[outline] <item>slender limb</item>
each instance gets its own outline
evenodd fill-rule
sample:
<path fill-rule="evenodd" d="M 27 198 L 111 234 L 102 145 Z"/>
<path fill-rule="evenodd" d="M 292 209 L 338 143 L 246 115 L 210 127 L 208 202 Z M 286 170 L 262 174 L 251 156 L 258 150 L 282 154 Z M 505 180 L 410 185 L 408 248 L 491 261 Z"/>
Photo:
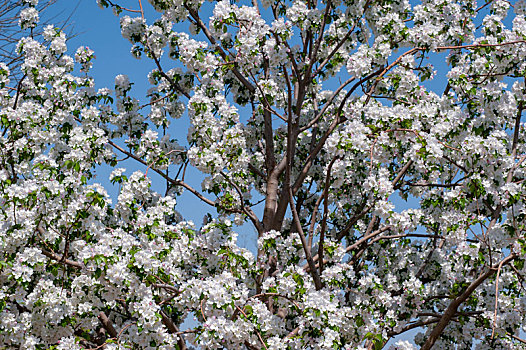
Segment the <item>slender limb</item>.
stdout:
<path fill-rule="evenodd" d="M 110 0 L 105 0 L 113 7 L 117 7 L 118 9 L 134 13 L 142 13 L 141 10 L 137 10 L 126 8 L 114 3 Z"/>
<path fill-rule="evenodd" d="M 368 236 L 363 238 L 359 241 L 352 245 L 346 248 L 345 253 L 349 253 L 349 252 L 365 242 L 369 239 L 373 237 L 377 236 L 381 233 L 387 231 L 391 229 L 391 226 L 386 226 L 372 233 Z M 315 267 L 319 267 L 319 257 L 317 254 L 314 258 L 313 256 L 313 260 L 316 264 Z M 401 238 L 398 236 L 394 237 L 390 236 L 383 236 L 378 239 L 381 239 L 385 237 L 389 238 Z M 305 271 L 310 271 L 310 266 L 307 264 L 304 268 Z M 357 256 L 361 254 L 364 250 L 365 249 L 361 249 L 361 250 L 357 252 L 355 256 Z M 426 235 L 426 237 L 432 238 L 434 236 Z M 411 234 L 407 234 L 406 236 L 411 236 Z"/>
<path fill-rule="evenodd" d="M 392 186 L 395 188 L 398 183 L 404 176 L 407 172 L 413 163 L 413 160 L 409 160 L 402 168 L 399 172 L 395 178 L 392 182 Z"/>
<path fill-rule="evenodd" d="M 250 220 L 251 220 L 259 234 L 261 234 L 265 231 L 262 225 L 256 215 L 252 210 L 250 207 L 245 206 L 243 198 L 243 194 L 241 190 L 238 185 L 229 178 L 225 173 L 221 171 L 220 173 L 230 184 L 230 185 L 234 187 L 240 198 L 240 205 L 244 214 L 248 216 Z"/>
<path fill-rule="evenodd" d="M 435 49 L 437 51 L 445 50 L 462 49 L 471 49 L 475 48 L 492 47 L 496 47 L 512 45 L 522 43 L 522 44 L 526 43 L 526 40 L 518 40 L 514 41 L 508 42 L 493 44 L 473 44 L 467 45 L 445 46 L 440 46 Z M 417 48 L 420 50 L 426 50 L 428 49 L 422 48 Z"/>
<path fill-rule="evenodd" d="M 350 37 L 352 34 L 356 26 L 356 21 L 355 23 L 352 27 L 346 34 L 338 43 L 332 50 L 329 54 L 320 64 L 316 70 L 312 75 L 313 78 L 317 76 L 323 69 L 325 66 L 341 47 Z M 369 0 L 365 2 L 363 14 L 367 8 L 369 4 Z"/>
<path fill-rule="evenodd" d="M 508 332 L 507 333 L 508 335 L 514 339 L 524 344 L 526 344 L 526 340 L 525 340 L 514 335 Z"/>
<path fill-rule="evenodd" d="M 156 283 L 151 285 L 157 288 L 164 289 L 165 289 L 171 292 L 176 295 L 178 295 L 183 292 L 180 291 L 180 290 L 168 284 L 160 284 Z"/>
<path fill-rule="evenodd" d="M 295 336 L 299 333 L 299 327 L 297 327 L 286 336 L 285 339 L 289 339 Z"/>
<path fill-rule="evenodd" d="M 499 279 L 502 267 L 504 261 L 505 260 L 501 261 L 499 265 L 498 265 L 496 278 L 495 295 L 494 320 L 493 318 L 492 330 L 491 339 L 493 339 L 495 334 L 496 325 L 497 319 L 498 306 L 499 286 Z"/>
<path fill-rule="evenodd" d="M 470 297 L 473 292 L 488 278 L 496 272 L 499 266 L 503 266 L 513 261 L 516 257 L 515 253 L 512 253 L 501 261 L 499 264 L 488 269 L 472 282 L 463 293 L 452 301 L 446 310 L 422 347 L 421 350 L 430 350 L 451 320 L 457 312 L 458 307 L 466 300 Z"/>
<path fill-rule="evenodd" d="M 361 208 L 363 211 L 353 217 L 349 222 L 344 229 L 339 232 L 336 236 L 336 240 L 339 241 L 345 237 L 348 233 L 354 224 L 364 216 L 372 209 L 372 205 L 368 207 L 363 210 L 365 206 L 365 201 Z M 393 187 L 395 187 L 407 172 L 413 163 L 410 159 L 400 170 L 395 178 L 392 182 Z"/>
<path fill-rule="evenodd" d="M 411 323 L 403 327 L 402 330 L 389 332 L 387 333 L 388 337 L 392 337 L 406 332 L 410 330 L 415 328 L 419 328 L 430 324 L 437 323 L 439 320 L 439 318 L 431 318 L 431 319 L 423 321 L 419 321 L 414 323 Z"/>
<path fill-rule="evenodd" d="M 257 335 L 258 335 L 258 339 L 259 339 L 264 349 L 268 349 L 261 335 L 261 334 L 255 326 L 254 329 Z M 249 319 L 247 315 L 245 313 L 240 307 L 236 305 L 236 309 L 241 313 L 244 315 L 247 320 Z"/>
<path fill-rule="evenodd" d="M 280 293 L 259 293 L 248 298 L 248 299 L 255 298 L 261 298 L 271 296 L 283 298 L 290 301 L 295 305 L 298 310 L 302 310 L 301 309 L 298 303 L 293 299 L 287 296 L 279 294 Z"/>
<path fill-rule="evenodd" d="M 311 71 L 312 67 L 316 61 L 319 50 L 319 48 L 323 39 L 323 36 L 329 13 L 332 7 L 332 1 L 328 0 L 324 13 L 323 19 L 318 34 L 316 41 L 312 47 L 311 45 L 311 51 L 310 49 L 309 56 L 310 62 L 308 67 L 306 71 L 309 72 Z M 351 28 L 351 32 L 354 30 L 354 26 L 352 30 Z"/>
<path fill-rule="evenodd" d="M 388 231 L 392 229 L 392 225 L 387 225 L 363 237 L 359 240 L 346 248 L 346 252 L 349 252 L 355 249 L 364 243 L 368 240 L 375 237 L 384 232 Z"/>
<path fill-rule="evenodd" d="M 263 179 L 266 179 L 267 177 L 267 175 L 263 173 L 260 169 L 256 168 L 253 164 L 249 163 L 248 166 L 249 169 L 257 175 Z"/>
<path fill-rule="evenodd" d="M 432 242 L 433 246 L 429 251 L 426 258 L 418 270 L 415 276 L 416 278 L 420 278 L 423 274 L 426 268 L 431 260 L 434 253 L 437 248 L 437 239 L 441 238 L 443 239 L 445 238 L 438 235 L 436 235 Z M 445 241 L 441 241 L 441 242 L 438 246 L 438 248 L 441 248 L 444 242 Z"/>
<path fill-rule="evenodd" d="M 264 118 L 264 127 L 265 149 L 265 161 L 268 175 L 270 174 L 275 167 L 276 163 L 274 152 L 274 145 L 273 134 L 272 119 L 271 112 L 283 119 L 277 112 L 273 112 L 273 110 L 262 89 L 255 78 L 253 77 L 257 88 L 259 91 L 263 99 L 264 110 L 263 114 Z M 254 105 L 252 108 L 255 109 Z"/>
<path fill-rule="evenodd" d="M 68 259 L 66 259 L 65 255 L 60 255 L 50 251 L 44 250 L 46 249 L 41 249 L 42 254 L 51 259 L 63 264 L 73 267 L 77 269 L 81 269 L 85 266 L 82 263 Z M 43 236 L 47 235 L 44 229 L 44 228 L 39 225 L 36 230 Z"/>
<path fill-rule="evenodd" d="M 334 100 L 338 95 L 345 87 L 356 79 L 355 77 L 351 77 L 346 81 L 338 87 L 323 106 L 322 108 L 316 115 L 308 124 L 301 128 L 300 127 L 300 132 L 304 131 L 310 128 L 316 124 L 331 105 Z"/>
<path fill-rule="evenodd" d="M 307 234 L 309 238 L 309 245 L 312 245 L 313 238 L 315 226 L 316 226 L 316 222 L 320 204 L 324 200 L 324 196 L 320 195 L 315 203 L 313 212 L 311 215 L 311 219 L 308 232 Z"/>
<path fill-rule="evenodd" d="M 336 240 L 339 241 L 345 237 L 349 232 L 352 227 L 362 218 L 367 214 L 369 213 L 373 206 L 372 204 L 365 208 L 366 200 L 364 200 L 361 205 L 359 209 L 359 213 L 353 216 L 342 230 L 336 234 Z"/>
<path fill-rule="evenodd" d="M 364 105 L 368 103 L 373 94 L 376 87 L 379 82 L 386 73 L 394 67 L 401 61 L 403 57 L 414 53 L 421 50 L 421 48 L 413 48 L 409 50 L 400 55 L 395 61 L 388 66 L 383 69 L 374 82 L 371 86 L 368 92 L 366 93 L 367 97 L 364 103 Z"/>
<path fill-rule="evenodd" d="M 274 114 L 276 116 L 282 120 L 286 122 L 288 121 L 282 116 L 282 115 L 272 108 L 272 107 L 260 85 L 257 81 L 257 80 L 251 73 L 251 76 L 254 81 L 255 85 L 262 97 L 263 108 L 264 112 L 265 130 L 265 137 L 268 137 L 266 133 L 267 133 L 267 127 L 271 126 L 270 127 L 272 132 L 272 124 L 271 119 L 270 120 L 270 124 L 269 122 L 266 118 L 271 118 L 271 117 L 270 113 Z M 252 106 L 253 110 L 256 106 Z"/>
<path fill-rule="evenodd" d="M 212 34 L 208 28 L 203 22 L 196 11 L 192 9 L 187 5 L 184 6 L 189 12 L 191 16 L 197 24 L 201 29 L 212 45 L 217 47 L 222 58 L 226 61 L 228 61 L 228 56 L 224 51 L 217 43 L 215 39 Z M 249 93 L 254 93 L 255 89 L 253 85 L 234 67 L 230 67 L 231 70 L 239 81 L 251 92 Z"/>
<path fill-rule="evenodd" d="M 417 233 L 409 233 L 405 234 L 393 235 L 377 237 L 373 239 L 370 243 L 371 244 L 376 242 L 380 240 L 394 239 L 408 237 L 422 238 L 426 238 L 431 239 L 431 238 L 438 239 L 445 239 L 445 237 L 440 235 L 421 234 Z"/>
<path fill-rule="evenodd" d="M 300 69 L 298 67 L 295 59 L 292 53 L 293 51 L 288 42 L 286 41 L 281 41 L 279 35 L 271 31 L 278 45 L 283 44 L 286 48 L 286 52 L 290 62 L 291 62 L 291 71 L 293 75 L 298 81 L 299 82 L 303 80 L 301 77 Z"/>
<path fill-rule="evenodd" d="M 162 68 L 162 67 L 159 60 L 149 46 L 147 40 L 145 40 L 144 45 L 147 48 L 157 67 L 161 76 L 165 78 L 175 90 L 182 94 L 189 99 L 190 95 L 180 87 L 180 85 L 176 83 L 173 79 L 166 74 Z M 144 20 L 144 13 L 143 9 L 142 2 L 141 0 L 137 1 L 139 2 L 140 11 L 142 19 Z"/>
<path fill-rule="evenodd" d="M 13 105 L 13 109 L 16 110 L 17 108 L 18 103 L 21 92 L 21 90 L 22 84 L 24 80 L 27 76 L 27 74 L 24 74 L 18 83 L 16 91 L 16 95 L 15 98 Z"/>
<path fill-rule="evenodd" d="M 41 251 L 43 255 L 44 255 L 51 259 L 63 264 L 73 267 L 77 269 L 81 269 L 85 266 L 79 262 L 74 261 L 67 259 L 63 259 L 63 256 L 43 249 Z"/>
<path fill-rule="evenodd" d="M 176 186 L 180 186 L 188 190 L 202 201 L 207 204 L 214 207 L 218 207 L 217 203 L 205 197 L 199 192 L 188 184 L 181 180 L 172 179 L 163 172 L 153 167 L 149 167 L 151 166 L 143 160 L 132 153 L 124 149 L 110 140 L 106 141 L 111 145 L 118 150 L 123 153 L 144 165 L 148 167 L 161 176 L 166 180 L 172 185 Z M 219 207 L 221 209 L 231 212 L 239 212 L 238 210 L 228 209 L 223 208 Z"/>
<path fill-rule="evenodd" d="M 336 112 L 335 113 L 335 117 L 328 129 L 320 139 L 314 149 L 309 155 L 306 160 L 302 170 L 294 183 L 293 188 L 293 193 L 297 192 L 297 191 L 302 184 L 310 169 L 314 162 L 314 160 L 322 149 L 327 139 L 332 133 L 339 124 L 343 122 L 346 118 L 341 116 L 341 113 L 345 104 L 347 100 L 352 94 L 361 84 L 370 79 L 374 76 L 380 73 L 380 71 L 376 71 L 363 78 L 354 85 L 346 95 L 341 102 Z"/>

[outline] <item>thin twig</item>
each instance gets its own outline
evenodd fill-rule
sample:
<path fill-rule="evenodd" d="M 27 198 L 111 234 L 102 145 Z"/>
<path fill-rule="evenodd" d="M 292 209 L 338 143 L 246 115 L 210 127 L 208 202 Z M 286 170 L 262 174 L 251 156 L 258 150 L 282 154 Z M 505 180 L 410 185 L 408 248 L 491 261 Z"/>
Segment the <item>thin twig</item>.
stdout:
<path fill-rule="evenodd" d="M 254 329 L 257 334 L 260 341 L 264 348 L 268 350 L 268 349 L 260 333 L 257 329 L 255 325 L 254 324 Z M 240 307 L 236 305 L 236 309 L 244 315 L 248 322 L 249 318 L 248 317 Z"/>
<path fill-rule="evenodd" d="M 497 319 L 498 303 L 498 299 L 499 291 L 498 293 L 499 280 L 501 269 L 504 262 L 504 260 L 502 260 L 499 264 L 498 266 L 496 278 L 495 295 L 494 320 L 493 318 L 492 332 L 491 339 L 494 339 L 495 332 Z"/>

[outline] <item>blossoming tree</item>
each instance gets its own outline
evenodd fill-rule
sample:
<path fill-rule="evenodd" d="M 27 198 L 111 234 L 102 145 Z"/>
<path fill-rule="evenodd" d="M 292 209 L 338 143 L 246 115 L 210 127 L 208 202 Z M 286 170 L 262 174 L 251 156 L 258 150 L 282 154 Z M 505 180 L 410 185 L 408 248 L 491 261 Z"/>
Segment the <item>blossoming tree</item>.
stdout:
<path fill-rule="evenodd" d="M 20 0 L 0 0 L 0 30 L 2 34 L 0 37 L 0 62 L 7 64 L 11 74 L 11 81 L 15 80 L 21 77 L 18 67 L 21 63 L 23 57 L 16 53 L 16 45 L 20 39 L 28 34 L 20 26 L 20 11 L 24 6 L 24 2 Z M 38 12 L 43 13 L 50 13 L 52 10 L 52 5 L 58 0 L 42 0 L 35 7 Z M 33 35 L 41 35 L 43 28 L 49 24 L 49 20 L 45 19 L 35 24 L 32 30 Z M 61 23 L 60 27 L 64 28 L 69 25 L 67 20 Z M 26 11 L 26 16 L 31 14 Z M 58 19 L 54 18 L 55 22 Z M 34 13 L 38 15 L 35 11 Z"/>
<path fill-rule="evenodd" d="M 117 75 L 114 93 L 107 89 L 95 90 L 89 71 L 95 54 L 85 46 L 72 57 L 68 55 L 63 32 L 47 26 L 41 43 L 30 34 L 37 21 L 36 0 L 27 1 L 19 23 L 29 34 L 17 46 L 24 59 L 22 80 L 13 84 L 7 66 L 0 63 L 0 345 L 6 348 L 39 349 L 188 349 L 378 349 L 391 346 L 398 349 L 509 349 L 524 346 L 520 326 L 526 323 L 525 280 L 526 227 L 525 132 L 521 117 L 526 104 L 526 9 L 525 2 L 444 0 L 416 3 L 405 0 L 212 1 L 149 0 L 159 18 L 145 19 L 141 0 L 134 7 L 108 0 L 99 0 L 100 7 L 111 7 L 120 19 L 123 36 L 132 43 L 131 54 L 156 63 L 147 100 L 132 98 L 129 78 Z M 176 200 L 184 190 L 200 199 L 205 223 L 200 228 L 180 217 Z M 235 243 L 242 223 L 249 222 L 258 233 L 257 252 L 251 252 Z M 114 205 L 94 173 L 100 167 L 114 167 L 110 180 L 121 187 Z M 171 139 L 167 133 L 179 123 L 174 118 L 189 118 L 188 143 Z M 187 166 L 203 172 L 201 189 L 185 179 Z M 128 172 L 119 165 L 124 157 L 135 162 L 141 171 Z M 166 192 L 158 193 L 151 188 L 152 178 L 166 182 Z"/>

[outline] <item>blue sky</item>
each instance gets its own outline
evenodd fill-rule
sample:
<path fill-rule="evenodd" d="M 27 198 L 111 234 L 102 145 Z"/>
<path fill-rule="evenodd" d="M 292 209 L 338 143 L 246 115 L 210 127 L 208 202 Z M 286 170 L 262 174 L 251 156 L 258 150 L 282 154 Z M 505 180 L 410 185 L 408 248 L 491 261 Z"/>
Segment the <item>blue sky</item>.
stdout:
<path fill-rule="evenodd" d="M 71 52 L 81 45 L 87 46 L 94 50 L 96 55 L 96 60 L 91 73 L 95 78 L 97 86 L 105 86 L 112 88 L 114 84 L 114 77 L 118 74 L 128 74 L 132 80 L 136 81 L 134 89 L 144 93 L 146 89 L 146 76 L 153 66 L 148 60 L 137 60 L 130 55 L 130 43 L 121 36 L 120 31 L 119 18 L 113 15 L 111 9 L 100 9 L 94 0 L 80 0 L 76 1 L 64 0 L 59 0 L 48 12 L 60 12 L 62 17 L 71 15 L 70 24 L 77 35 L 67 42 Z M 143 82 L 137 81 L 142 78 Z"/>

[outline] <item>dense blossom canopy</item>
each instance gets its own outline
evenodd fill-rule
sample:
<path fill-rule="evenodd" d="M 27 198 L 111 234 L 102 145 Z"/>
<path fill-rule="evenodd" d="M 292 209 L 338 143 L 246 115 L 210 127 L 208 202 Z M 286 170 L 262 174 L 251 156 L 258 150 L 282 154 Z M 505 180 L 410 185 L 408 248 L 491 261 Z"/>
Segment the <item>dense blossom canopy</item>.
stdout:
<path fill-rule="evenodd" d="M 40 38 L 31 34 L 39 19 L 36 0 L 26 1 L 20 13 L 20 26 L 28 31 L 16 49 L 24 58 L 22 79 L 14 84 L 6 64 L 0 65 L 0 345 L 20 349 L 244 349 L 463 349 L 513 349 L 524 345 L 522 324 L 526 324 L 525 268 L 526 238 L 526 141 L 522 112 L 526 107 L 526 3 L 492 0 L 483 3 L 472 0 L 260 0 L 246 1 L 150 0 L 148 4 L 98 0 L 100 7 L 113 9 L 135 57 L 153 61 L 156 68 L 147 76 L 152 87 L 142 102 L 132 96 L 132 83 L 126 75 L 117 75 L 114 89 L 97 89 L 89 73 L 95 53 L 85 46 L 68 55 L 65 34 L 50 25 Z M 203 225 L 195 225 L 179 215 L 177 199 L 185 190 L 202 201 Z M 236 242 L 242 223 L 249 223 L 258 232 L 257 251 L 246 250 Z M 188 140 L 175 140 L 168 135 L 180 117 L 189 119 Z M 185 179 L 188 166 L 203 173 L 201 189 Z M 119 184 L 119 196 L 111 199 L 102 183 Z M 94 177 L 101 166 L 113 168 L 109 180 Z M 151 179 L 166 181 L 165 191 L 155 192 Z M 152 5 L 158 18 L 146 18 L 142 8 Z M 135 161 L 134 169 L 124 169 L 123 159 Z"/>

